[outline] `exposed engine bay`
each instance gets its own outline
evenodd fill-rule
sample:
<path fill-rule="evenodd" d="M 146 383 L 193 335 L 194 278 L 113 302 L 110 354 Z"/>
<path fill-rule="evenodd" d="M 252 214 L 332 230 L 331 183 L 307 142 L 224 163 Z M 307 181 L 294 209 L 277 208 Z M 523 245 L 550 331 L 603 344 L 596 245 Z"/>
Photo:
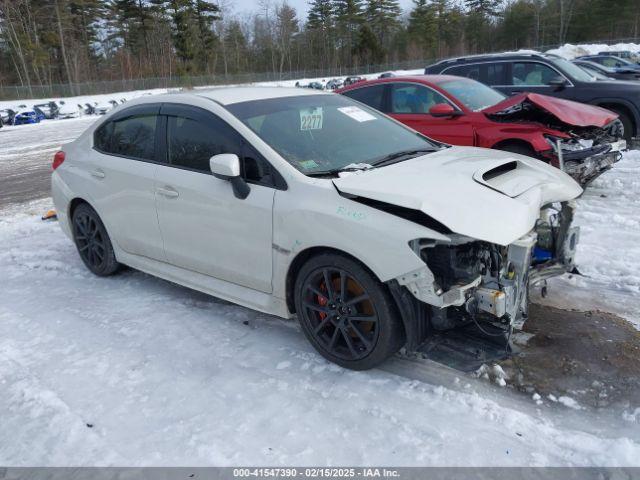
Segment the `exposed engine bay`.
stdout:
<path fill-rule="evenodd" d="M 473 322 L 491 326 L 509 333 L 514 328 L 521 328 L 527 317 L 528 293 L 529 286 L 572 270 L 574 266 L 575 250 L 579 235 L 579 229 L 571 226 L 574 207 L 571 201 L 544 206 L 533 230 L 508 246 L 502 246 L 457 235 L 452 235 L 452 243 L 441 243 L 430 240 L 414 241 L 413 248 L 426 264 L 426 268 L 418 272 L 413 272 L 398 279 L 399 284 L 406 286 L 416 299 L 431 306 L 429 314 L 430 328 L 437 331 L 452 329 Z"/>
<path fill-rule="evenodd" d="M 537 123 L 558 133 L 545 135 L 549 149 L 537 152 L 541 157 L 570 175 L 583 186 L 588 184 L 622 158 L 622 153 L 627 147 L 624 137 L 624 127 L 615 113 L 611 112 L 596 120 L 596 116 L 584 118 L 577 116 L 570 111 L 562 113 L 556 109 L 562 106 L 562 99 L 552 99 L 553 105 L 548 105 L 550 99 L 534 94 L 517 95 L 517 100 L 507 99 L 510 105 L 501 109 L 492 108 L 485 111 L 486 116 L 497 122 L 516 122 Z M 589 107 L 605 113 L 606 110 L 595 107 Z"/>

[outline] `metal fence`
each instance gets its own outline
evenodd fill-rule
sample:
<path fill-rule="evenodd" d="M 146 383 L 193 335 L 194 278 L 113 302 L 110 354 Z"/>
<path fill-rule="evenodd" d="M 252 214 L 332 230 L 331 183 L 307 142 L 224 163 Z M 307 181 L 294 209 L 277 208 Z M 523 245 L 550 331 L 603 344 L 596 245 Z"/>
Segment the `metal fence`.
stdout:
<path fill-rule="evenodd" d="M 431 59 L 404 62 L 344 68 L 336 68 L 279 72 L 247 73 L 243 74 L 159 77 L 88 82 L 82 83 L 22 86 L 0 86 L 0 100 L 14 100 L 32 98 L 51 99 L 68 97 L 80 95 L 90 95 L 141 90 L 176 88 L 188 88 L 211 85 L 241 84 L 272 81 L 282 81 L 306 78 L 334 77 L 372 73 L 389 70 L 420 69 L 433 62 Z"/>
<path fill-rule="evenodd" d="M 212 85 L 241 84 L 274 81 L 282 81 L 307 78 L 327 78 L 341 76 L 365 74 L 393 70 L 421 69 L 439 59 L 432 58 L 394 63 L 323 69 L 280 72 L 246 73 L 241 74 L 162 77 L 133 79 L 128 79 L 65 84 L 18 86 L 0 86 L 0 100 L 14 100 L 30 98 L 51 99 L 82 95 L 90 95 L 141 90 L 177 88 L 188 88 Z M 598 40 L 579 43 L 598 43 L 609 44 L 638 42 L 639 38 L 621 38 L 606 40 Z M 536 50 L 543 51 L 560 46 L 558 44 L 530 47 Z"/>

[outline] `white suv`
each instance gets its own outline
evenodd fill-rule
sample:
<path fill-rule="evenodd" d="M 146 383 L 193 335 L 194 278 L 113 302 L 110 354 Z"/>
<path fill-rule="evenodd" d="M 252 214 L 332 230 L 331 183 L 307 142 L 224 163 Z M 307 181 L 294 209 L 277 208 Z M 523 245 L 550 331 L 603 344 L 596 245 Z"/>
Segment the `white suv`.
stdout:
<path fill-rule="evenodd" d="M 570 228 L 573 200 L 582 190 L 568 175 L 541 162 L 513 153 L 442 145 L 347 97 L 328 93 L 279 88 L 232 88 L 140 98 L 112 112 L 55 155 L 52 179 L 53 195 L 62 229 L 74 240 L 85 266 L 98 275 L 111 275 L 121 263 L 163 278 L 279 317 L 297 316 L 308 339 L 321 354 L 344 367 L 360 369 L 374 367 L 402 347 L 416 348 L 430 331 L 474 322 L 505 333 L 526 317 L 528 284 L 572 268 L 577 232 Z"/>

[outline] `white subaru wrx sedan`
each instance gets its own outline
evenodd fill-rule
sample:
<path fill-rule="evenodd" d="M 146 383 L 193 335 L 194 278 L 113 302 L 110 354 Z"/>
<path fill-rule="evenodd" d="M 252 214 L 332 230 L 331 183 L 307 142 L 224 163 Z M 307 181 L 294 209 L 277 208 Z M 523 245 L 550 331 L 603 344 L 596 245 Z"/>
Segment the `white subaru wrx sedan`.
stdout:
<path fill-rule="evenodd" d="M 231 88 L 141 98 L 118 108 L 99 121 L 53 158 L 52 191 L 61 227 L 74 242 L 85 266 L 97 275 L 113 275 L 122 264 L 266 313 L 284 317 L 297 316 L 308 340 L 326 358 L 348 368 L 365 369 L 380 363 L 402 347 L 415 350 L 431 332 L 472 323 L 506 333 L 526 319 L 528 283 L 563 273 L 572 266 L 578 232 L 570 227 L 573 211 L 572 201 L 582 190 L 568 175 L 539 161 L 511 153 L 438 144 L 379 113 L 342 95 L 289 88 Z"/>

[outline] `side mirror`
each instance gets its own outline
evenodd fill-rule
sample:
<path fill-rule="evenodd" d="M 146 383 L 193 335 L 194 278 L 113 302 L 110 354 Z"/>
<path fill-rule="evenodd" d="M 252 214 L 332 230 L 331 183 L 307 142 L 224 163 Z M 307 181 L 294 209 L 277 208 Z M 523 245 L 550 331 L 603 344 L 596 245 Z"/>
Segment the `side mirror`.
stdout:
<path fill-rule="evenodd" d="M 429 110 L 429 114 L 435 117 L 453 117 L 457 116 L 462 115 L 462 113 L 449 104 L 444 103 L 440 103 L 432 106 Z"/>
<path fill-rule="evenodd" d="M 556 87 L 560 89 L 564 88 L 567 84 L 567 82 L 565 78 L 560 76 L 558 76 L 551 79 L 547 82 L 547 85 Z"/>
<path fill-rule="evenodd" d="M 240 199 L 246 199 L 250 192 L 250 187 L 242 177 L 240 174 L 240 160 L 236 154 L 219 154 L 210 158 L 210 169 L 214 176 L 219 179 L 226 180 L 230 182 L 235 196 Z"/>

